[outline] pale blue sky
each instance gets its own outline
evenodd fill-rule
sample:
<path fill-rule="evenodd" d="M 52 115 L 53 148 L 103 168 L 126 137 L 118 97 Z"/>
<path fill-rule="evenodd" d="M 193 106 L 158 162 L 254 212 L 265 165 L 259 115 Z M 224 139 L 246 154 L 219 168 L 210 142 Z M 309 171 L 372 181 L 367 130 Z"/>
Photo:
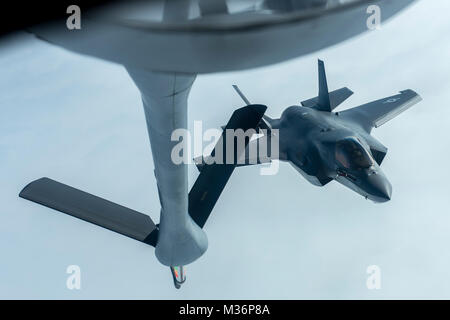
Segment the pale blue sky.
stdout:
<path fill-rule="evenodd" d="M 240 98 L 232 91 L 231 84 L 237 83 L 252 102 L 269 105 L 268 116 L 278 117 L 284 108 L 316 95 L 317 58 L 325 59 L 330 90 L 347 86 L 356 93 L 340 108 L 348 108 L 411 88 L 421 94 L 425 100 L 373 133 L 390 149 L 382 168 L 393 185 L 393 198 L 389 203 L 376 205 L 335 183 L 320 188 L 312 186 L 287 164 L 281 164 L 279 174 L 272 176 L 260 176 L 258 167 L 236 170 L 208 222 L 209 249 L 201 259 L 187 267 L 188 280 L 181 290 L 174 290 L 169 270 L 157 262 L 152 248 L 114 233 L 18 198 L 21 188 L 36 178 L 47 176 L 150 215 L 158 221 L 159 205 L 143 112 L 138 91 L 121 66 L 71 53 L 38 40 L 25 33 L 0 41 L 0 255 L 0 298 L 147 298 L 151 299 L 278 298 L 450 298 L 450 236 L 449 137 L 446 131 L 450 126 L 450 39 L 449 2 L 445 0 L 420 1 L 377 31 L 369 33 L 329 49 L 281 64 L 249 71 L 199 76 L 191 92 L 189 112 L 190 121 L 203 120 L 205 126 L 218 127 L 226 122 L 234 109 L 241 106 Z M 82 290 L 73 292 L 66 288 L 66 267 L 71 264 L 80 265 L 82 274 Z M 370 291 L 366 288 L 366 267 L 373 264 L 380 265 L 382 273 L 382 290 Z M 197 176 L 196 168 L 190 167 L 191 185 Z"/>

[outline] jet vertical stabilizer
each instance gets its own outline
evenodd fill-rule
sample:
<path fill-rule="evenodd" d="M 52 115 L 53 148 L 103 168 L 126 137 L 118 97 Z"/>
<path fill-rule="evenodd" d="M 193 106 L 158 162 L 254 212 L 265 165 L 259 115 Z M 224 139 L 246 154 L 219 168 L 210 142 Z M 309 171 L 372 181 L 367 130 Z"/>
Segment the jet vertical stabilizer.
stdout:
<path fill-rule="evenodd" d="M 330 103 L 330 99 L 329 95 L 325 69 L 323 60 L 319 60 L 318 64 L 319 84 L 319 91 L 317 109 L 323 111 L 327 111 L 331 112 L 332 111 Z"/>
<path fill-rule="evenodd" d="M 313 108 L 320 111 L 325 111 L 330 112 L 332 111 L 350 97 L 353 93 L 350 89 L 346 87 L 329 92 L 327 82 L 325 69 L 323 61 L 319 60 L 318 64 L 319 86 L 319 96 L 301 102 L 302 106 L 307 107 Z"/>

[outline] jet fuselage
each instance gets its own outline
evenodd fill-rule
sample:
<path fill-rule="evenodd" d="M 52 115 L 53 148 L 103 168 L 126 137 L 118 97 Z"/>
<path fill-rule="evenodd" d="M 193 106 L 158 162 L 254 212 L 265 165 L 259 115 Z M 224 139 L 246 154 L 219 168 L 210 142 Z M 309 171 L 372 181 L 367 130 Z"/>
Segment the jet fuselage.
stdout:
<path fill-rule="evenodd" d="M 301 106 L 291 106 L 284 111 L 280 119 L 273 121 L 272 128 L 279 130 L 279 138 L 280 160 L 287 161 L 311 183 L 321 187 L 334 179 L 354 191 L 375 202 L 385 202 L 391 199 L 392 187 L 372 154 L 370 144 L 375 140 L 356 124 L 344 118 L 337 113 L 320 111 L 315 109 Z"/>

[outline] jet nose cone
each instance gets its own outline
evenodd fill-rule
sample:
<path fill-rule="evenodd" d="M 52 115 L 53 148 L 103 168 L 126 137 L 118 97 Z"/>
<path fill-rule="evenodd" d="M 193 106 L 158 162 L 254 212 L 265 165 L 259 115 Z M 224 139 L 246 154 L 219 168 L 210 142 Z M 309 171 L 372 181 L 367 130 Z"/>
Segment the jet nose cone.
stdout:
<path fill-rule="evenodd" d="M 379 173 L 373 174 L 368 177 L 369 190 L 369 194 L 368 198 L 376 202 L 382 203 L 390 200 L 392 193 L 392 186 L 385 176 L 380 172 Z"/>

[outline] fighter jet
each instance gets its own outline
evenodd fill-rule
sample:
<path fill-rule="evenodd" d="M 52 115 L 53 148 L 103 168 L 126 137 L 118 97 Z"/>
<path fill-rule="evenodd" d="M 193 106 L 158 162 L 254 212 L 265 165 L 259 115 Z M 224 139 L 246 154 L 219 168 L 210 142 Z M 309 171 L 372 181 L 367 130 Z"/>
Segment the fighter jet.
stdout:
<path fill-rule="evenodd" d="M 373 128 L 379 127 L 422 100 L 418 94 L 411 90 L 404 90 L 398 94 L 375 101 L 350 109 L 338 112 L 332 111 L 353 94 L 351 90 L 345 87 L 329 93 L 324 64 L 320 59 L 318 63 L 319 83 L 319 92 L 317 97 L 301 102 L 301 105 L 287 107 L 279 119 L 273 119 L 267 116 L 263 116 L 264 124 L 261 128 L 268 128 L 268 135 L 277 130 L 279 142 L 278 160 L 289 162 L 292 166 L 312 184 L 318 186 L 323 186 L 334 180 L 356 192 L 366 198 L 378 203 L 390 201 L 393 188 L 380 167 L 387 152 L 387 148 L 370 134 Z M 273 157 L 258 157 L 254 163 L 267 163 L 274 159 Z M 250 104 L 248 100 L 235 85 L 235 88 L 246 104 Z M 197 159 L 198 166 L 201 168 L 209 161 Z M 242 166 L 251 164 L 247 156 Z M 250 143 L 258 144 L 260 138 Z M 271 141 L 267 139 L 266 143 Z"/>
<path fill-rule="evenodd" d="M 192 189 L 188 189 L 187 164 L 176 165 L 171 160 L 171 151 L 177 142 L 170 141 L 174 129 L 187 128 L 189 92 L 198 74 L 255 68 L 302 56 L 330 46 L 367 31 L 368 8 L 376 6 L 381 13 L 383 22 L 411 4 L 414 0 L 181 0 L 155 0 L 151 1 L 128 1 L 86 12 L 82 6 L 80 28 L 68 28 L 66 17 L 29 27 L 29 31 L 40 39 L 74 52 L 121 64 L 125 67 L 141 94 L 152 152 L 155 176 L 161 205 L 160 220 L 158 226 L 147 216 L 46 178 L 35 181 L 22 190 L 20 196 L 99 225 L 154 246 L 157 259 L 164 265 L 170 267 L 177 287 L 184 281 L 185 275 L 181 266 L 189 264 L 201 257 L 208 247 L 207 235 L 202 228 L 234 166 L 204 167 Z M 265 105 L 250 105 L 235 111 L 229 123 L 230 128 L 258 128 L 260 122 L 276 127 L 280 124 L 280 134 L 290 131 L 284 128 L 286 117 L 276 120 L 264 119 Z M 325 183 L 333 171 L 323 163 L 313 164 L 314 158 L 303 157 L 290 160 L 310 179 Z M 331 92 L 329 102 L 320 101 L 319 107 L 308 107 L 311 117 L 322 117 L 332 124 L 332 112 L 328 117 L 312 111 L 337 105 L 336 96 Z M 356 175 L 353 171 L 341 169 L 342 179 Z M 215 181 L 214 192 L 206 187 L 210 181 Z M 302 145 L 301 152 L 313 148 Z M 360 136 L 365 136 L 362 128 Z"/>

